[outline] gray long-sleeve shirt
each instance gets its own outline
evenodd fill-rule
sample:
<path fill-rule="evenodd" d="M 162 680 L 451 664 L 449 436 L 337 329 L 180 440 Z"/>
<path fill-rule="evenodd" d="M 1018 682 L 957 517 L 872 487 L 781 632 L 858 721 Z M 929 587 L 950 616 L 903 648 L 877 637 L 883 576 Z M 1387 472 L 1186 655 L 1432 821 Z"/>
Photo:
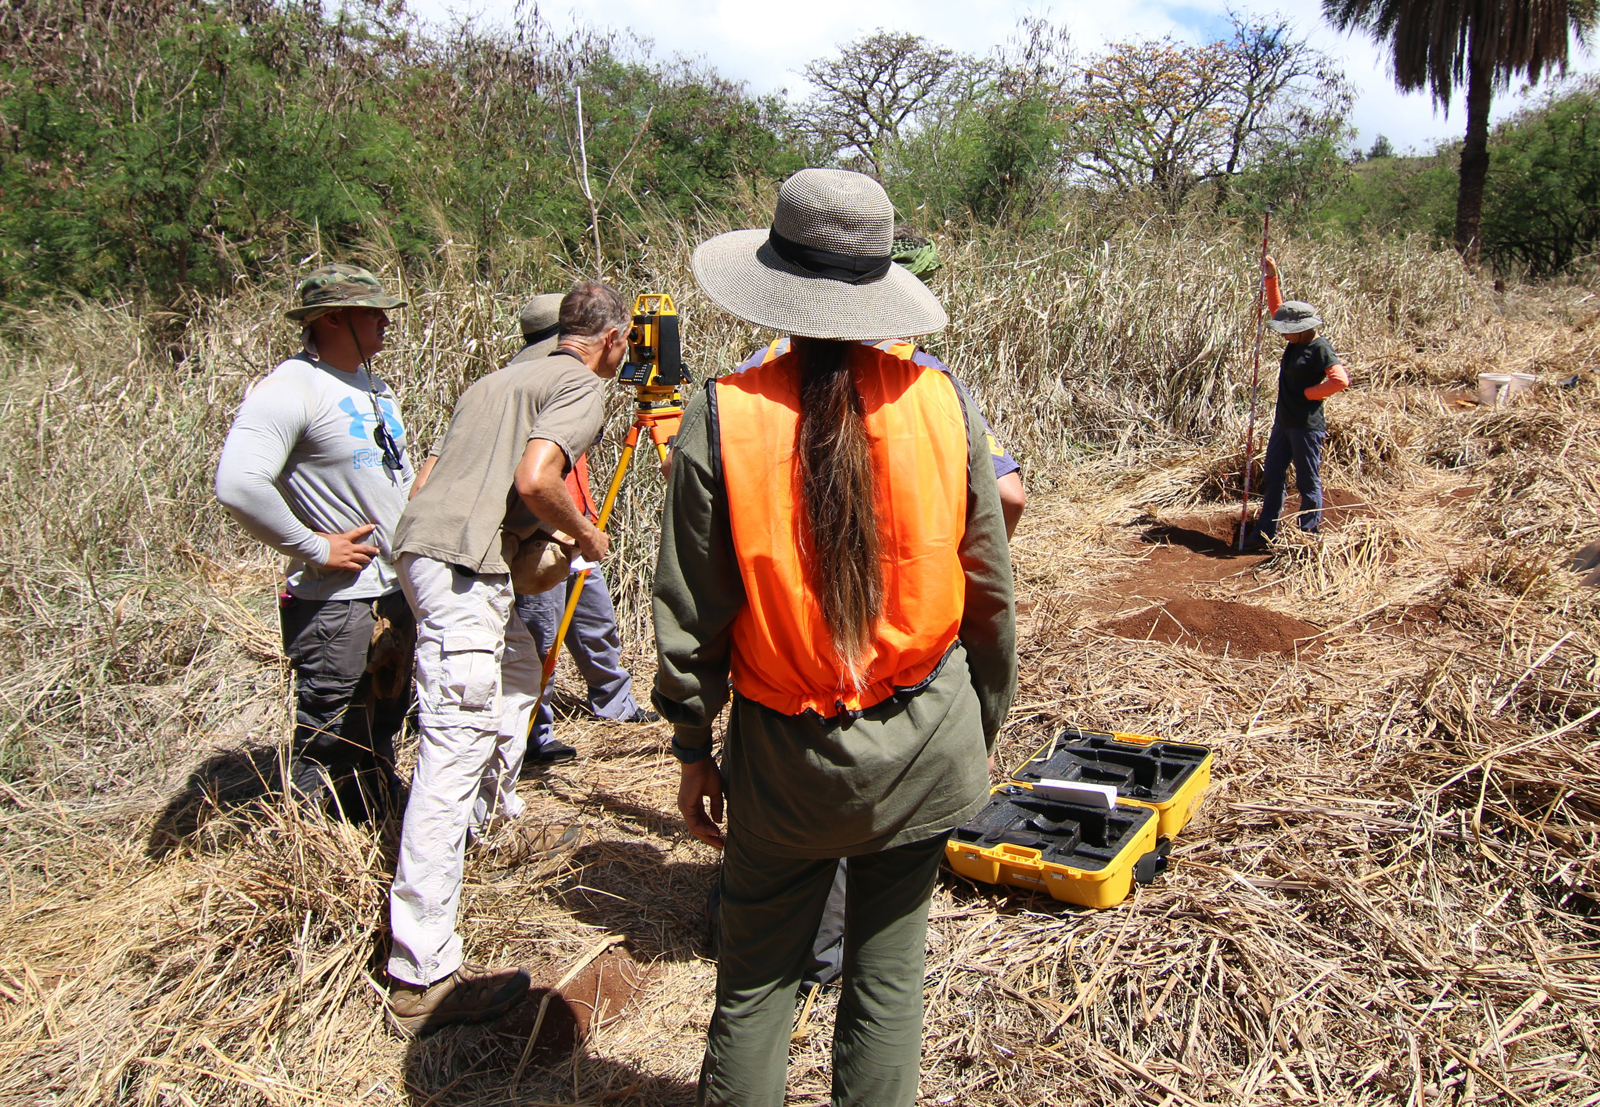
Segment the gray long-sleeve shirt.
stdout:
<path fill-rule="evenodd" d="M 967 580 L 959 640 L 936 677 L 907 701 L 890 700 L 847 725 L 806 715 L 788 716 L 735 696 L 721 765 L 731 824 L 779 855 L 809 857 L 844 856 L 891 848 L 958 826 L 979 809 L 987 797 L 986 753 L 1010 707 L 1017 683 L 1014 601 L 1008 545 L 982 417 L 963 394 L 968 440 L 967 512 L 958 554 Z M 686 748 L 710 745 L 713 722 L 730 696 L 731 625 L 746 601 L 704 391 L 689 400 L 674 448 L 652 599 L 659 661 L 653 700 Z"/>
<path fill-rule="evenodd" d="M 398 584 L 390 553 L 393 530 L 406 503 L 414 472 L 408 455 L 399 471 L 388 470 L 374 434 L 379 408 L 388 430 L 404 456 L 406 434 L 397 398 L 381 379 L 369 382 L 364 369 L 349 374 L 303 354 L 282 363 L 247 394 L 224 443 L 216 476 L 216 494 L 248 533 L 291 559 L 288 590 L 298 598 L 315 600 L 371 598 L 394 591 Z M 377 525 L 366 541 L 382 551 L 360 572 L 324 569 L 330 543 L 316 532 L 341 533 L 366 523 Z"/>

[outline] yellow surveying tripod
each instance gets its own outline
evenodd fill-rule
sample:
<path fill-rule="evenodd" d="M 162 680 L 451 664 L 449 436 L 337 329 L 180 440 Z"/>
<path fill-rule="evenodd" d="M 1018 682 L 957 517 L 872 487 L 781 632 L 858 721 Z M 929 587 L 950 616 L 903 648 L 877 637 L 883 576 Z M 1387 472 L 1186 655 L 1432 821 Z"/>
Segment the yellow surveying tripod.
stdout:
<path fill-rule="evenodd" d="M 629 334 L 629 354 L 616 379 L 636 387 L 635 415 L 595 524 L 604 531 L 642 434 L 647 430 L 662 462 L 680 425 L 684 407 L 680 386 L 689 379 L 682 366 L 679 319 L 669 295 L 648 293 L 636 297 L 633 326 Z M 532 727 L 556 668 L 558 657 L 590 570 L 585 568 L 577 576 L 555 635 L 543 660 L 539 692 L 530 721 Z"/>

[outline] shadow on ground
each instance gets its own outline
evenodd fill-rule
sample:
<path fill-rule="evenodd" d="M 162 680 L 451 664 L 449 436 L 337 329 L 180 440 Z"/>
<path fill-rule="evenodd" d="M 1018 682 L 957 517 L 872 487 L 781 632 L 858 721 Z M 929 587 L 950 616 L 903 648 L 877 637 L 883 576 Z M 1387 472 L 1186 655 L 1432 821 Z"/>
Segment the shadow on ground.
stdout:
<path fill-rule="evenodd" d="M 519 1080 L 513 1085 L 544 990 L 534 988 L 522 1005 L 500 1021 L 483 1027 L 452 1027 L 409 1044 L 404 1065 L 406 1102 L 413 1107 L 469 1107 L 476 1104 L 614 1103 L 640 1107 L 680 1107 L 694 1102 L 695 1086 L 690 1081 L 643 1071 L 630 1065 L 590 1055 L 582 1042 L 578 1014 L 558 995 L 553 995 L 534 1047 Z"/>
<path fill-rule="evenodd" d="M 630 948 L 642 962 L 691 960 L 707 949 L 708 933 L 707 900 L 719 869 L 718 861 L 680 862 L 666 860 L 661 849 L 643 842 L 603 840 L 580 847 L 570 858 L 574 873 L 553 898 L 584 923 L 626 936 Z"/>
<path fill-rule="evenodd" d="M 214 753 L 190 773 L 182 789 L 169 800 L 152 825 L 146 842 L 146 855 L 152 859 L 163 858 L 184 843 L 192 841 L 213 821 L 267 798 L 282 794 L 280 755 L 276 746 L 231 747 Z"/>
<path fill-rule="evenodd" d="M 1195 553 L 1214 558 L 1233 558 L 1241 555 L 1236 548 L 1236 524 L 1230 527 L 1213 523 L 1213 530 L 1226 530 L 1227 534 L 1220 534 L 1190 526 L 1175 524 L 1158 524 L 1143 531 L 1140 536 L 1142 541 L 1149 544 L 1163 544 L 1181 547 Z"/>

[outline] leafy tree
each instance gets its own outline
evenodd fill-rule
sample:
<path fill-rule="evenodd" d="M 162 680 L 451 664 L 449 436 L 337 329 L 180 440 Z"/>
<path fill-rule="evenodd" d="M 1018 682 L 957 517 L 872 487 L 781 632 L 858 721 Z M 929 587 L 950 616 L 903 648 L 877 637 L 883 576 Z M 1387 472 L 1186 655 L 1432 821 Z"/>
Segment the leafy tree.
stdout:
<path fill-rule="evenodd" d="M 1366 155 L 1368 160 L 1376 160 L 1395 156 L 1392 144 L 1386 136 L 1380 133 L 1376 137 Z"/>
<path fill-rule="evenodd" d="M 823 149 L 825 156 L 852 155 L 881 179 L 884 174 L 886 148 L 920 112 L 945 100 L 967 73 L 969 60 L 946 48 L 932 46 L 921 36 L 879 30 L 843 47 L 837 56 L 815 60 L 806 67 L 806 77 L 817 89 L 801 107 L 798 123 Z"/>
<path fill-rule="evenodd" d="M 1291 34 L 1288 25 L 1234 17 L 1232 34 L 1226 39 L 1191 47 L 1168 38 L 1120 43 L 1082 67 L 1070 106 L 1078 171 L 1120 189 L 1152 190 L 1175 212 L 1201 183 L 1217 181 L 1217 203 L 1225 203 L 1230 180 L 1260 155 L 1295 144 L 1326 139 L 1341 130 L 1351 92 L 1330 59 Z"/>
<path fill-rule="evenodd" d="M 973 159 L 964 177 L 964 198 L 970 210 L 981 219 L 993 221 L 1005 215 L 1023 215 L 1039 206 L 1061 165 L 1071 58 L 1070 39 L 1065 31 L 1038 17 L 1023 18 L 1015 33 L 998 51 L 980 117 Z"/>
<path fill-rule="evenodd" d="M 1467 134 L 1461 153 L 1455 232 L 1456 245 L 1470 264 L 1480 255 L 1485 180 L 1489 166 L 1488 125 L 1493 92 L 1519 75 L 1533 83 L 1553 72 L 1566 72 L 1570 39 L 1586 44 L 1600 10 L 1599 0 L 1323 0 L 1323 15 L 1341 31 L 1360 30 L 1389 47 L 1397 85 L 1406 92 L 1429 88 L 1438 104 L 1447 108 L 1457 88 L 1466 85 Z"/>
<path fill-rule="evenodd" d="M 1538 277 L 1559 272 L 1600 248 L 1600 82 L 1592 77 L 1573 91 L 1526 110 L 1495 128 L 1489 141 L 1490 165 L 1482 223 L 1483 250 L 1501 267 L 1517 266 Z"/>
<path fill-rule="evenodd" d="M 1231 127 L 1221 105 L 1225 90 L 1222 53 L 1217 44 L 1191 48 L 1167 38 L 1115 44 L 1107 54 L 1093 60 L 1081 70 L 1072 117 L 1078 168 L 1120 190 L 1153 190 L 1175 211 L 1198 182 L 1218 174 Z"/>
<path fill-rule="evenodd" d="M 1065 97 L 1071 74 L 1071 43 L 1065 31 L 1042 19 L 1025 18 L 991 59 L 966 59 L 963 80 L 946 100 L 920 113 L 915 125 L 887 148 L 885 182 L 902 210 L 927 209 L 945 219 L 971 215 L 984 222 L 1028 218 L 1048 200 L 1058 182 L 1062 155 Z"/>

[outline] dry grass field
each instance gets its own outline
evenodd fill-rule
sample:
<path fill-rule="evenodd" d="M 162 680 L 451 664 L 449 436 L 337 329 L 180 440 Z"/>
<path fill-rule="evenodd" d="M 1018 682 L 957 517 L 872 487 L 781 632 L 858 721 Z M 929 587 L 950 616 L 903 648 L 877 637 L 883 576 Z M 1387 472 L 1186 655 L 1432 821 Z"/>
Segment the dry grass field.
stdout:
<path fill-rule="evenodd" d="M 935 1104 L 1600 1104 L 1600 619 L 1566 561 L 1600 531 L 1600 299 L 1577 284 L 1496 292 L 1417 243 L 1290 243 L 1281 256 L 1290 292 L 1320 305 L 1358 383 L 1330 402 L 1329 484 L 1339 505 L 1320 544 L 1289 535 L 1270 558 L 1228 553 L 1248 384 L 1249 235 L 1133 228 L 1111 240 L 949 241 L 939 285 L 954 324 L 931 344 L 964 376 L 1024 464 L 1033 497 L 1015 542 L 1023 679 L 998 757 L 1013 766 L 1062 725 L 1156 734 L 1216 748 L 1215 779 L 1167 874 L 1113 910 L 1090 912 L 945 874 L 933 900 L 922 1099 Z M 560 732 L 583 756 L 522 786 L 533 818 L 580 829 L 573 850 L 516 866 L 473 853 L 462 917 L 470 957 L 527 964 L 538 986 L 568 979 L 529 1050 L 543 992 L 501 1023 L 404 1043 L 385 1030 L 378 993 L 395 829 L 305 823 L 270 795 L 291 703 L 274 620 L 274 560 L 242 537 L 208 492 L 216 454 L 243 385 L 291 350 L 281 287 L 256 287 L 179 320 L 141 319 L 131 306 L 64 305 L 9 316 L 0 345 L 0 864 L 0 1104 L 689 1104 L 713 985 L 703 908 L 717 858 L 681 832 L 665 728 L 595 722 L 575 710 L 576 675 L 562 671 Z M 412 297 L 380 368 L 396 382 L 418 443 L 430 440 L 461 385 L 509 354 L 517 301 L 562 275 L 537 269 L 482 283 L 447 256 Z M 662 234 L 615 277 L 630 289 L 666 288 L 678 296 L 701 375 L 760 338 L 707 308 L 685 275 L 688 239 Z M 613 569 L 636 680 L 650 682 L 647 585 L 660 480 L 641 467 L 622 506 Z M 824 989 L 793 1042 L 790 1102 L 826 1103 L 832 996 Z M 1455 395 L 1488 368 L 1537 372 L 1546 385 L 1516 406 L 1483 410 Z"/>

